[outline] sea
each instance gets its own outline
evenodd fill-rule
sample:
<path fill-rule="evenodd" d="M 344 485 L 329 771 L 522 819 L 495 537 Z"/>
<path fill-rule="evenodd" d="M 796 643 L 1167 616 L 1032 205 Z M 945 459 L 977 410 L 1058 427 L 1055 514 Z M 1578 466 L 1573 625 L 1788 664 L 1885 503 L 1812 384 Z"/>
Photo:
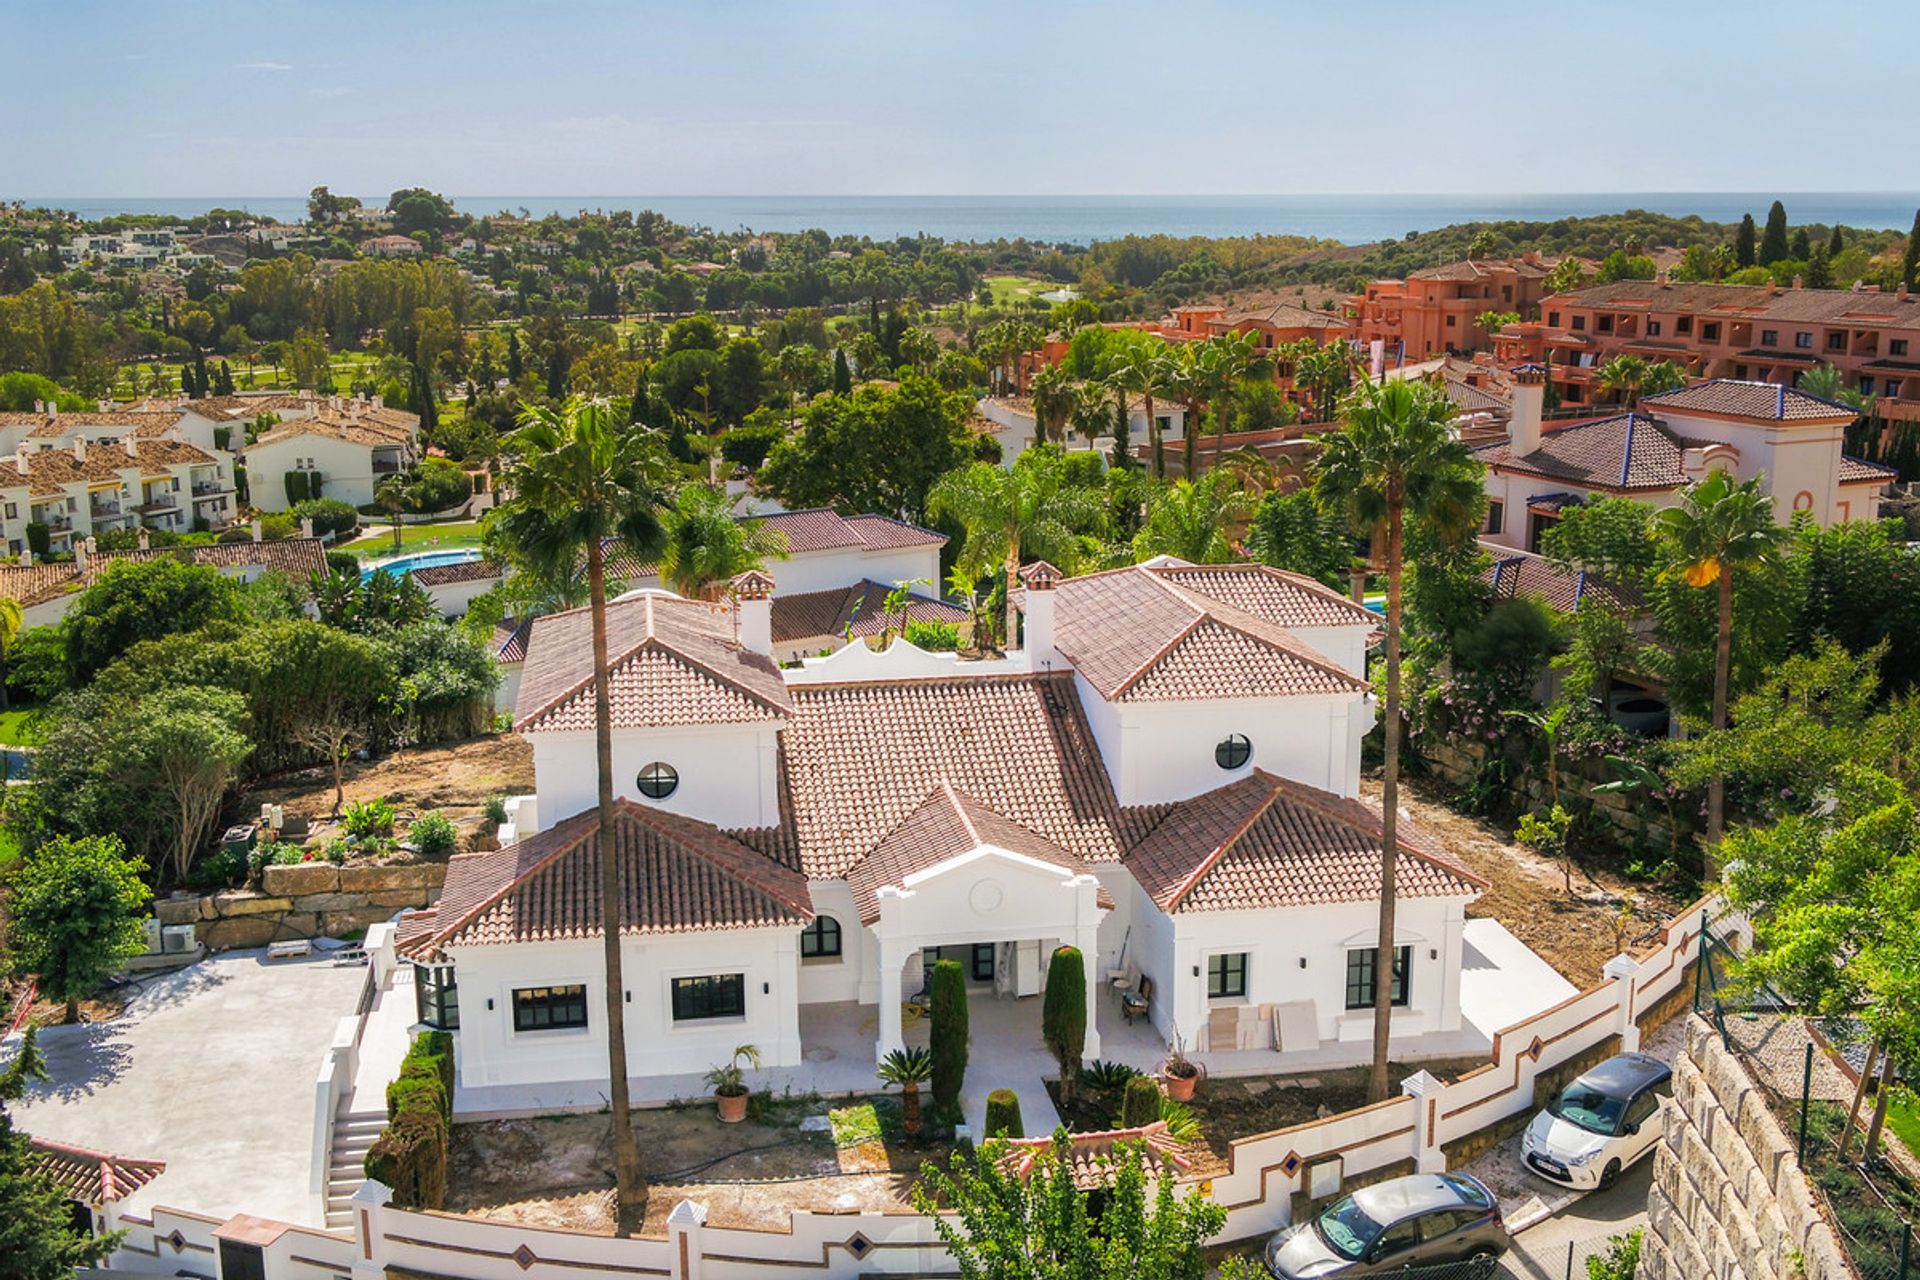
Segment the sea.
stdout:
<path fill-rule="evenodd" d="M 1920 191 L 1803 193 L 1643 192 L 1504 195 L 1390 195 L 1058 196 L 453 196 L 456 207 L 469 214 L 575 215 L 583 211 L 654 210 L 676 223 L 721 231 L 793 232 L 815 228 L 878 240 L 923 234 L 952 242 L 1023 238 L 1047 243 L 1084 244 L 1136 233 L 1215 237 L 1298 235 L 1364 245 L 1467 221 L 1544 221 L 1640 210 L 1728 223 L 1750 213 L 1762 221 L 1773 199 L 1781 199 L 1792 223 L 1838 224 L 1865 229 L 1906 229 L 1920 206 Z M 26 205 L 66 209 L 90 220 L 124 212 L 186 217 L 214 208 L 238 209 L 278 221 L 297 221 L 306 215 L 305 195 L 156 198 L 84 197 L 24 197 Z"/>

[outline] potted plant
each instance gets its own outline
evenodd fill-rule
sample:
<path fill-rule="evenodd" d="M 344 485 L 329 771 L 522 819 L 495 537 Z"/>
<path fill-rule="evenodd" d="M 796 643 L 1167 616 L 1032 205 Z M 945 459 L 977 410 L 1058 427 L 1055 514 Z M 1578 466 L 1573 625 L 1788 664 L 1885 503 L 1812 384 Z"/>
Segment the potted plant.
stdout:
<path fill-rule="evenodd" d="M 1185 1054 L 1183 1039 L 1175 1029 L 1171 1039 L 1169 1052 L 1160 1069 L 1160 1075 L 1169 1097 L 1178 1102 L 1185 1102 L 1191 1099 L 1201 1075 L 1201 1067 Z"/>
<path fill-rule="evenodd" d="M 751 1044 L 736 1046 L 728 1065 L 713 1067 L 704 1078 L 716 1097 L 719 1119 L 726 1123 L 738 1123 L 745 1119 L 750 1091 L 744 1081 L 744 1070 L 748 1067 L 759 1069 L 760 1057 L 757 1047 Z"/>
<path fill-rule="evenodd" d="M 934 1060 L 929 1049 L 921 1047 L 908 1047 L 889 1052 L 879 1065 L 877 1074 L 885 1084 L 898 1085 L 901 1089 L 903 1127 L 908 1136 L 918 1136 L 922 1126 L 919 1086 L 931 1078 Z"/>

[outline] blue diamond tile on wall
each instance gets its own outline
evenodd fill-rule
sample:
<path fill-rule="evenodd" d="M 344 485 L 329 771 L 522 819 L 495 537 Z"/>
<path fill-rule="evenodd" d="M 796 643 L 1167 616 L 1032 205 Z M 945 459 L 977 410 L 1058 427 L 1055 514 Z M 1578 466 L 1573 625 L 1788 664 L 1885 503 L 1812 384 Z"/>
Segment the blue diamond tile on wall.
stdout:
<path fill-rule="evenodd" d="M 539 1259 L 527 1245 L 521 1244 L 511 1255 L 513 1261 L 523 1270 L 527 1270 Z"/>
<path fill-rule="evenodd" d="M 846 1241 L 846 1248 L 856 1260 L 862 1260 L 873 1248 L 873 1242 L 862 1233 L 857 1232 Z"/>

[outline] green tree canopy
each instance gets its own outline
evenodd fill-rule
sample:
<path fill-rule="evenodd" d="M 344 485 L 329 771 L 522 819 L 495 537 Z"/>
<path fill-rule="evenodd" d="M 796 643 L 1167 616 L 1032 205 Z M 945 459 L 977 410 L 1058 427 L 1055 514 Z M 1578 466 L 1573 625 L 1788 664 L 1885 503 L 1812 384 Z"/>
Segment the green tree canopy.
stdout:
<path fill-rule="evenodd" d="M 930 491 L 941 476 L 973 458 L 974 443 L 966 427 L 971 403 L 964 394 L 946 392 L 930 379 L 909 372 L 896 388 L 865 384 L 848 395 L 821 398 L 803 412 L 799 432 L 774 447 L 760 473 L 760 482 L 790 508 L 830 507 L 844 514 L 877 513 L 923 521 Z"/>
<path fill-rule="evenodd" d="M 115 836 L 91 836 L 75 839 L 62 836 L 44 844 L 18 863 L 8 879 L 7 955 L 14 971 L 36 975 L 42 994 L 66 1004 L 66 1021 L 77 1021 L 79 1001 L 91 994 L 116 967 L 145 948 L 141 918 L 152 894 L 141 878 L 144 865 L 127 857 L 121 841 Z"/>
<path fill-rule="evenodd" d="M 137 643 L 173 634 L 193 631 L 215 621 L 240 619 L 241 608 L 232 582 L 210 566 L 196 565 L 168 556 L 142 561 L 115 560 L 77 599 L 64 619 L 69 676 L 75 684 L 86 681 Z"/>

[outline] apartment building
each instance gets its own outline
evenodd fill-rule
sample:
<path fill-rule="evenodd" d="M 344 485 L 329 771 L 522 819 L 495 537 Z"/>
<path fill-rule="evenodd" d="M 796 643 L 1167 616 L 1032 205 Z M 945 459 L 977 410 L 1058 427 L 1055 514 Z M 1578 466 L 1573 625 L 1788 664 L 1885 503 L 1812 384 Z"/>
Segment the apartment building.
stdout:
<path fill-rule="evenodd" d="M 232 523 L 237 511 L 231 460 L 177 439 L 146 439 L 130 434 L 116 445 L 92 445 L 82 436 L 60 444 L 31 439 L 21 441 L 10 456 L 0 458 L 0 539 L 11 556 L 30 552 L 29 524 L 44 525 L 48 532 L 49 553 L 70 553 L 76 540 L 117 529 L 189 532 L 198 527 L 216 531 Z"/>
<path fill-rule="evenodd" d="M 1507 326 L 1494 340 L 1495 357 L 1501 364 L 1540 363 L 1561 406 L 1591 404 L 1598 396 L 1597 369 L 1621 353 L 1679 362 L 1695 377 L 1794 386 L 1803 373 L 1825 363 L 1837 367 L 1850 387 L 1877 398 L 1879 414 L 1888 421 L 1920 421 L 1920 300 L 1903 287 L 1892 293 L 1869 287 L 1841 290 L 1655 281 L 1618 281 L 1545 298 L 1539 319 Z"/>
<path fill-rule="evenodd" d="M 1389 365 L 1488 347 L 1491 337 L 1476 319 L 1486 311 L 1513 312 L 1524 318 L 1536 317 L 1547 292 L 1546 281 L 1559 262 L 1530 252 L 1522 257 L 1501 259 L 1470 259 L 1411 272 L 1403 279 L 1378 279 L 1345 300 L 1341 312 L 1350 326 L 1351 336 L 1363 347 L 1382 342 Z"/>

